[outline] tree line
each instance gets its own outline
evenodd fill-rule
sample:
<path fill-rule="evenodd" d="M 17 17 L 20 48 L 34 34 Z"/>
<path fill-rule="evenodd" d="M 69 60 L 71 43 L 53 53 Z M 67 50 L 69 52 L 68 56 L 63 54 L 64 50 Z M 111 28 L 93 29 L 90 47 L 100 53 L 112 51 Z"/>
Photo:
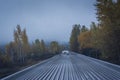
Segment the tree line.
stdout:
<path fill-rule="evenodd" d="M 96 0 L 96 4 L 95 5 L 96 9 L 96 13 L 98 21 L 98 23 L 92 22 L 89 29 L 86 26 L 77 24 L 74 25 L 71 33 L 70 42 L 70 50 L 77 52 L 83 53 L 83 54 L 97 58 L 101 59 L 106 60 L 113 63 L 120 64 L 120 0 Z"/>
<path fill-rule="evenodd" d="M 9 43 L 10 44 L 5 45 L 5 49 L 4 51 L 0 50 L 0 67 L 8 67 L 6 66 L 10 67 L 10 65 L 14 66 L 15 65 L 23 65 L 27 63 L 29 59 L 30 60 L 38 60 L 49 57 L 52 55 L 53 55 L 57 54 L 61 52 L 61 50 L 65 49 L 64 45 L 59 44 L 59 42 L 55 41 L 51 41 L 49 44 L 45 43 L 45 42 L 42 38 L 42 40 L 37 39 L 31 43 L 29 43 L 29 41 L 26 31 L 26 29 L 24 29 L 22 30 L 20 26 L 21 25 L 17 25 L 16 30 L 15 28 L 13 35 L 14 33 L 14 40 Z"/>

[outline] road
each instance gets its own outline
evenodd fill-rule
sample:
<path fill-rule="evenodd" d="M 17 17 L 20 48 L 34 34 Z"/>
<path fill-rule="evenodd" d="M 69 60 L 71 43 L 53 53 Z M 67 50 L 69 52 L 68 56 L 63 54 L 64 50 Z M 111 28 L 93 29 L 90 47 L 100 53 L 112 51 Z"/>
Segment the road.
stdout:
<path fill-rule="evenodd" d="M 4 78 L 1 80 L 120 80 L 120 66 L 119 66 L 106 62 L 92 58 L 86 56 L 71 52 L 72 53 L 66 54 L 61 54 L 53 57 L 37 64 L 23 70 L 11 75 Z"/>

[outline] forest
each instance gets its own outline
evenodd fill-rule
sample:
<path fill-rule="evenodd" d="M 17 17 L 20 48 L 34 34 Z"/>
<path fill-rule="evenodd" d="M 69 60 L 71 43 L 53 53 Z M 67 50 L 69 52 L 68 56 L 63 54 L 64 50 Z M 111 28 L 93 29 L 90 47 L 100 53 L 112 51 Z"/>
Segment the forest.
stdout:
<path fill-rule="evenodd" d="M 50 43 L 46 43 L 42 38 L 41 40 L 37 39 L 33 42 L 31 43 L 30 44 L 29 39 L 26 32 L 26 29 L 21 29 L 20 25 L 17 25 L 16 30 L 15 28 L 13 35 L 14 33 L 14 41 L 12 41 L 8 44 L 5 45 L 5 49 L 0 49 L 0 75 L 1 77 L 4 76 L 4 72 L 7 75 L 14 72 L 14 70 L 17 71 L 17 70 L 22 68 L 23 66 L 23 68 L 27 66 L 29 66 L 38 62 L 44 60 L 53 56 L 60 53 L 62 50 L 67 48 L 67 46 L 63 44 L 59 44 L 59 42 L 55 41 L 51 41 Z"/>
<path fill-rule="evenodd" d="M 96 4 L 95 5 L 96 9 L 96 13 L 98 21 L 98 23 L 92 22 L 89 28 L 84 25 L 77 24 L 73 25 L 73 28 L 71 33 L 70 42 L 70 50 L 81 53 L 82 54 L 96 58 L 100 59 L 116 64 L 120 64 L 120 0 L 97 0 Z"/>

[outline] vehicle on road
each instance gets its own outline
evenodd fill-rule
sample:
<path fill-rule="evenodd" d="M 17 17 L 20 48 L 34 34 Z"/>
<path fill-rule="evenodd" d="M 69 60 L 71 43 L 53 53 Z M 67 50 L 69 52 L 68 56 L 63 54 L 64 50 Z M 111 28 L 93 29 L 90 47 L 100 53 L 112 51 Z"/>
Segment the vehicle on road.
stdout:
<path fill-rule="evenodd" d="M 63 50 L 62 53 L 63 54 L 69 55 L 69 51 L 67 50 Z"/>

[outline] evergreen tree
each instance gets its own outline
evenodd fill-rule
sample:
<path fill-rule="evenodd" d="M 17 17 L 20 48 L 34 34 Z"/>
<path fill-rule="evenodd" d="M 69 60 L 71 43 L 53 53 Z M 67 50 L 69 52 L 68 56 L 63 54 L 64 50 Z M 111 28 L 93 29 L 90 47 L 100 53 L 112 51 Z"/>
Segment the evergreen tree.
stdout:
<path fill-rule="evenodd" d="M 80 47 L 78 40 L 78 36 L 80 33 L 80 25 L 75 24 L 73 27 L 70 38 L 70 50 L 76 52 L 80 51 L 79 50 L 79 45 Z"/>

